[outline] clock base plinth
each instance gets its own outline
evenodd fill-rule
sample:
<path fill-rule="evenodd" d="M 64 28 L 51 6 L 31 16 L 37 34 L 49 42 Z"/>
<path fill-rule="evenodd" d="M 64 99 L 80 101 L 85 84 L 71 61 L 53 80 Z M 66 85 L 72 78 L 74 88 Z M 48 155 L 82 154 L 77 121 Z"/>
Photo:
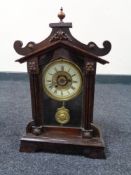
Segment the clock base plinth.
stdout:
<path fill-rule="evenodd" d="M 72 132 L 72 135 L 69 136 L 68 133 L 65 132 L 67 128 L 65 128 L 65 131 L 63 130 L 60 131 L 60 129 L 53 131 L 52 129 L 44 132 L 40 135 L 38 136 L 32 135 L 34 134 L 29 133 L 21 139 L 20 152 L 45 152 L 60 153 L 65 154 L 78 155 L 82 155 L 90 158 L 99 159 L 105 159 L 104 147 L 104 143 L 102 138 L 100 137 L 93 137 L 89 139 L 85 138 L 82 137 L 82 134 L 80 129 L 70 129 L 72 130 L 67 132 Z M 74 130 L 73 132 L 71 131 Z"/>

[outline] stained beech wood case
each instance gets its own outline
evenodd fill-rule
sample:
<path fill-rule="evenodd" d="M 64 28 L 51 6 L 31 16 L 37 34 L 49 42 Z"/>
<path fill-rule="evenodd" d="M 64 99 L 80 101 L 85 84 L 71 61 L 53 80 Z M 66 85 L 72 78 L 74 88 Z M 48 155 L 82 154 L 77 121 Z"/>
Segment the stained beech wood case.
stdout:
<path fill-rule="evenodd" d="M 39 151 L 60 153 L 77 154 L 85 155 L 85 156 L 93 158 L 105 158 L 104 147 L 104 143 L 99 129 L 93 122 L 93 116 L 94 96 L 95 84 L 96 66 L 97 62 L 103 64 L 109 63 L 107 61 L 102 59 L 98 56 L 105 56 L 111 49 L 111 45 L 109 41 L 105 41 L 103 44 L 104 48 L 99 48 L 95 43 L 91 42 L 87 45 L 84 44 L 75 39 L 71 34 L 69 28 L 72 28 L 72 23 L 67 23 L 63 22 L 64 14 L 62 8 L 59 14 L 60 22 L 58 23 L 51 23 L 50 26 L 52 30 L 51 34 L 43 41 L 39 43 L 29 42 L 24 48 L 21 41 L 15 41 L 14 48 L 17 53 L 25 56 L 15 61 L 22 63 L 27 62 L 27 67 L 30 81 L 30 85 L 32 108 L 32 115 L 33 121 L 29 122 L 26 128 L 26 135 L 21 139 L 20 152 L 35 152 Z"/>

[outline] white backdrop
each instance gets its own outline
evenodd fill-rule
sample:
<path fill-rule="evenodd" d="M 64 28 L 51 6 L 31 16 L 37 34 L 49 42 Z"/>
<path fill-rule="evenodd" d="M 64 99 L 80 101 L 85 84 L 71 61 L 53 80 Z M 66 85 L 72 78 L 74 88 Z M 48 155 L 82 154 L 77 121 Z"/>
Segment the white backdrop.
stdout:
<path fill-rule="evenodd" d="M 44 39 L 50 34 L 51 30 L 49 27 L 49 23 L 54 22 L 58 22 L 59 20 L 57 17 L 60 7 L 62 6 L 66 15 L 65 22 L 73 22 L 73 27 L 71 32 L 77 39 L 86 44 L 91 41 L 95 42 L 101 48 L 104 40 L 109 40 L 112 44 L 112 50 L 107 56 L 103 57 L 111 63 L 103 66 L 99 64 L 97 68 L 97 73 L 102 74 L 131 74 L 131 0 L 36 0 L 0 0 L 0 66 L 0 71 L 17 72 L 26 72 L 26 64 L 21 64 L 13 62 L 20 57 L 13 49 L 13 44 L 15 40 L 22 40 L 25 46 L 29 41 L 39 42 Z"/>

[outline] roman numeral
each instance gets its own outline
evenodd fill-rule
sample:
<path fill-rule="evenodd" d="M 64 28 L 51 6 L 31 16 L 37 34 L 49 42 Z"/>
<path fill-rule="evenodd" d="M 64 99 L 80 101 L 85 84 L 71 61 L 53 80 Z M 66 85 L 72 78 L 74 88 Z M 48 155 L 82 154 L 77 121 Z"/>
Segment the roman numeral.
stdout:
<path fill-rule="evenodd" d="M 57 94 L 57 89 L 55 89 L 54 93 Z"/>
<path fill-rule="evenodd" d="M 51 82 L 51 80 L 47 80 L 47 82 Z"/>
<path fill-rule="evenodd" d="M 53 85 L 51 84 L 48 86 L 51 90 L 53 87 Z"/>
<path fill-rule="evenodd" d="M 70 71 L 70 67 L 67 72 L 69 73 Z"/>
<path fill-rule="evenodd" d="M 64 71 L 64 66 L 62 64 L 61 69 L 61 71 Z"/>
<path fill-rule="evenodd" d="M 53 75 L 55 74 L 49 73 L 47 74 L 52 75 Z"/>
<path fill-rule="evenodd" d="M 73 75 L 70 76 L 72 77 L 76 75 L 77 74 L 73 74 Z"/>
<path fill-rule="evenodd" d="M 70 91 L 67 91 L 69 95 L 70 95 Z"/>
<path fill-rule="evenodd" d="M 75 87 L 71 86 L 71 89 L 74 90 L 75 90 Z"/>
<path fill-rule="evenodd" d="M 61 89 L 61 94 L 63 97 L 63 91 Z"/>
<path fill-rule="evenodd" d="M 56 67 L 54 68 L 57 73 L 58 71 Z"/>

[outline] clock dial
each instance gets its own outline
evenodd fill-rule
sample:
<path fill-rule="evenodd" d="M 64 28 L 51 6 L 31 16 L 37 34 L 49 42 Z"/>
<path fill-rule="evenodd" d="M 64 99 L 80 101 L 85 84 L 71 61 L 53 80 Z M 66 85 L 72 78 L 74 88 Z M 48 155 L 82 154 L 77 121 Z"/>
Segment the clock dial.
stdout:
<path fill-rule="evenodd" d="M 60 59 L 50 63 L 44 68 L 43 73 L 43 79 L 42 79 L 44 90 L 47 95 L 53 99 L 60 101 L 64 101 L 69 100 L 75 97 L 80 93 L 82 85 L 82 75 L 80 70 L 78 66 L 70 61 L 64 59 Z"/>

